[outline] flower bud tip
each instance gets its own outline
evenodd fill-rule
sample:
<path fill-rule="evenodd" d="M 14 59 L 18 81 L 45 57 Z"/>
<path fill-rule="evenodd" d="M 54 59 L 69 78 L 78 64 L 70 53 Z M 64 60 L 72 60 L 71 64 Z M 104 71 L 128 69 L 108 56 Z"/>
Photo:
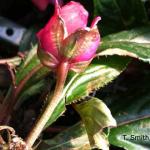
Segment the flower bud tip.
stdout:
<path fill-rule="evenodd" d="M 94 28 L 101 19 L 101 17 L 99 16 L 97 17 L 92 21 L 91 28 Z"/>

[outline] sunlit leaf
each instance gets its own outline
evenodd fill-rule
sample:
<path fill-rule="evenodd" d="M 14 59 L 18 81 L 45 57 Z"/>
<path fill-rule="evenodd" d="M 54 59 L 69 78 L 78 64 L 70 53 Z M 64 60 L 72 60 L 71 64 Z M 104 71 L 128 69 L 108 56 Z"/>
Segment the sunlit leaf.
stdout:
<path fill-rule="evenodd" d="M 107 139 L 107 135 L 103 132 L 103 129 L 107 127 L 111 127 L 116 126 L 116 122 L 114 118 L 112 116 L 110 111 L 106 105 L 100 100 L 96 98 L 92 97 L 86 102 L 84 102 L 80 104 L 76 104 L 75 107 L 76 111 L 77 110 L 81 117 L 85 126 L 89 139 L 91 146 L 91 147 L 96 148 L 102 149 L 104 150 L 108 150 L 109 148 L 109 143 Z"/>
<path fill-rule="evenodd" d="M 146 26 L 144 27 L 138 28 L 126 31 L 121 32 L 116 34 L 112 34 L 105 37 L 104 37 L 98 50 L 98 56 L 109 56 L 116 55 L 123 56 L 127 56 L 139 59 L 145 62 L 149 62 L 150 64 L 150 26 Z"/>

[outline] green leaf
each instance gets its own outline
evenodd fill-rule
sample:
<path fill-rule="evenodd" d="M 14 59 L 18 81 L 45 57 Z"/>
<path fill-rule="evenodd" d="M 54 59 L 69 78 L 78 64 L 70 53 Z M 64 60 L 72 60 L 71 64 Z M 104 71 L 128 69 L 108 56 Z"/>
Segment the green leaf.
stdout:
<path fill-rule="evenodd" d="M 106 105 L 100 100 L 97 98 L 92 97 L 86 102 L 84 102 L 80 104 L 76 104 L 75 107 L 75 108 L 80 115 L 84 124 L 89 138 L 90 144 L 92 148 L 97 148 L 105 150 L 108 150 L 109 148 L 109 144 L 107 139 L 107 135 L 103 132 L 103 129 L 107 127 L 111 127 L 116 126 L 116 122 L 114 118 L 112 116 L 110 111 Z"/>
<path fill-rule="evenodd" d="M 149 150 L 150 146 L 150 118 L 149 118 L 138 121 L 135 121 L 135 122 L 120 126 L 116 128 L 111 129 L 111 131 L 109 135 L 109 140 L 111 144 L 124 148 L 128 150 L 138 150 L 136 149 L 145 150 Z"/>
<path fill-rule="evenodd" d="M 44 88 L 46 84 L 47 86 L 47 84 L 46 80 L 42 79 L 44 80 L 41 80 L 27 88 L 27 89 L 22 91 L 19 97 L 15 106 L 17 109 L 24 101 L 32 96 L 42 92 L 43 90 L 43 86 Z"/>
<path fill-rule="evenodd" d="M 133 77 L 132 74 L 128 74 L 128 78 L 124 78 L 120 79 L 122 80 L 120 84 L 118 82 L 117 86 L 122 88 L 126 90 L 125 91 L 117 90 L 115 92 L 111 92 L 105 93 L 107 95 L 103 98 L 106 102 L 110 101 L 109 106 L 113 115 L 117 121 L 118 125 L 119 125 L 118 128 L 112 129 L 112 133 L 110 133 L 110 135 L 109 139 L 111 143 L 117 146 L 123 147 L 130 150 L 138 149 L 147 150 L 149 149 L 149 144 L 148 146 L 149 141 L 141 140 L 124 140 L 122 136 L 126 134 L 130 136 L 131 135 L 150 135 L 150 104 L 150 85 L 148 81 L 150 80 L 150 72 L 149 67 L 147 64 L 148 68 L 143 64 L 137 65 L 136 63 L 136 67 L 139 69 L 135 72 Z M 135 65 L 131 67 L 135 69 Z M 113 88 L 109 90 L 113 91 Z M 149 119 L 144 119 L 144 118 L 148 118 Z"/>
<path fill-rule="evenodd" d="M 111 33 L 120 31 L 128 28 L 135 27 L 148 22 L 148 17 L 145 10 L 144 3 L 140 0 L 93 0 L 94 6 L 94 16 L 101 16 L 102 18 L 102 20 L 100 24 L 99 25 L 100 31 L 101 29 L 101 34 L 104 35 Z"/>
<path fill-rule="evenodd" d="M 26 82 L 23 87 L 22 91 L 19 94 L 18 100 L 19 102 L 25 100 L 26 99 L 33 94 L 39 93 L 39 87 L 44 87 L 44 82 L 40 82 L 40 80 L 43 80 L 46 75 L 50 72 L 46 67 L 43 66 L 39 69 L 33 74 L 30 77 Z M 37 46 L 34 46 L 28 53 L 25 59 L 17 70 L 16 75 L 16 85 L 18 86 L 30 73 L 35 68 L 41 65 L 41 64 L 37 56 Z"/>
<path fill-rule="evenodd" d="M 89 144 L 88 137 L 86 133 L 86 131 L 83 124 L 78 124 L 64 131 L 56 136 L 52 139 L 45 140 L 41 142 L 41 143 L 37 149 L 40 150 L 89 150 L 91 149 Z"/>
<path fill-rule="evenodd" d="M 126 67 L 130 59 L 126 58 L 117 57 L 113 56 L 113 57 L 102 58 L 98 60 L 96 58 L 92 63 L 86 70 L 86 71 L 80 74 L 70 74 L 70 76 L 67 83 L 66 84 L 63 92 L 65 96 L 65 98 L 61 101 L 60 102 L 56 108 L 53 114 L 47 123 L 46 127 L 53 123 L 65 110 L 65 105 L 68 104 L 75 102 L 78 100 L 87 96 L 93 91 L 106 85 L 107 84 L 119 75 Z"/>
<path fill-rule="evenodd" d="M 135 142 L 137 141 L 124 141 L 123 143 L 123 139 L 120 139 L 120 135 L 124 134 L 122 133 L 129 134 L 129 136 L 132 132 L 132 127 L 133 129 L 133 134 L 140 135 L 148 135 L 146 134 L 150 135 L 149 131 L 150 129 L 149 125 L 150 123 L 150 93 L 150 85 L 148 81 L 150 80 L 150 73 L 148 69 L 146 69 L 144 65 L 137 66 L 138 70 L 142 70 L 142 75 L 140 72 L 140 80 L 136 81 L 132 76 L 131 78 L 132 80 L 128 79 L 122 81 L 123 84 L 127 86 L 121 88 L 127 88 L 127 90 L 125 91 L 117 91 L 114 94 L 113 89 L 110 89 L 109 93 L 105 93 L 105 101 L 110 103 L 109 107 L 110 107 L 111 111 L 113 114 L 118 123 L 118 127 L 116 128 L 112 128 L 111 131 L 112 131 L 109 135 L 109 139 L 110 143 L 116 145 L 116 146 L 125 147 L 124 144 L 127 147 L 135 146 L 134 147 L 135 150 L 140 149 L 145 150 L 146 147 L 148 150 L 149 146 L 147 142 L 148 141 L 140 141 L 136 143 Z M 80 137 L 86 135 L 86 132 L 80 132 L 82 133 L 78 136 Z M 82 130 L 79 128 L 85 128 L 82 126 L 78 125 L 77 129 Z M 70 134 L 74 131 L 73 127 L 71 132 L 69 129 L 69 134 Z M 63 141 L 63 146 L 65 146 L 65 141 Z M 67 135 L 67 130 L 65 133 L 66 137 Z M 128 150 L 132 150 L 132 148 L 128 148 Z M 149 119 L 142 119 L 144 118 L 148 117 L 147 118 Z M 117 86 L 121 87 L 121 84 Z M 71 143 L 71 139 L 70 137 L 70 142 L 68 143 Z M 75 138 L 79 138 L 77 137 L 72 137 Z M 135 74 L 139 74 L 138 72 Z M 58 140 L 58 144 L 60 144 L 59 142 Z M 128 87 L 127 85 L 128 82 Z"/>
<path fill-rule="evenodd" d="M 150 128 L 149 126 L 150 122 L 150 118 L 146 118 L 148 119 L 144 119 L 127 124 L 122 126 L 118 126 L 117 128 L 113 128 L 111 129 L 108 137 L 110 144 L 116 145 L 117 146 L 122 147 L 128 150 L 138 150 L 136 149 L 145 150 L 149 150 L 150 144 L 149 139 L 150 139 Z M 50 139 L 42 141 L 42 142 L 39 147 L 39 150 L 53 150 L 62 149 L 79 149 L 90 150 L 89 145 L 88 138 L 84 124 L 78 123 L 77 124 L 66 130 L 62 132 L 52 139 Z M 135 136 L 140 136 L 140 137 L 144 136 L 145 138 L 145 139 L 139 138 L 139 140 L 136 140 L 124 139 L 124 134 L 125 136 L 125 138 L 131 138 L 131 137 L 135 139 Z M 149 138 L 146 138 L 148 136 Z"/>
<path fill-rule="evenodd" d="M 76 108 L 79 113 L 81 116 L 86 127 L 88 134 L 92 147 L 97 147 L 105 149 L 108 149 L 108 145 L 107 136 L 104 134 L 103 129 L 107 127 L 114 126 L 116 126 L 116 122 L 113 118 L 109 110 L 105 104 L 103 102 L 96 98 L 91 98 L 90 100 L 81 104 L 76 105 Z M 54 139 L 50 140 L 46 140 L 41 144 L 39 149 L 49 150 L 54 149 L 58 149 L 62 148 L 67 149 L 79 148 L 81 149 L 87 147 L 85 148 L 90 149 L 89 143 L 88 142 L 88 138 L 84 129 L 85 128 L 74 128 L 73 126 L 73 130 L 71 129 L 70 129 L 55 137 Z M 77 139 L 75 138 L 76 136 L 77 138 Z M 74 140 L 73 138 L 74 136 Z"/>
<path fill-rule="evenodd" d="M 82 73 L 78 75 L 70 86 L 66 94 L 66 104 L 68 104 L 84 98 L 89 95 L 93 91 L 105 86 L 106 85 L 119 75 L 126 67 L 129 61 L 129 59 L 128 58 L 114 57 L 109 57 L 105 58 L 95 59 L 87 69 Z"/>
<path fill-rule="evenodd" d="M 109 56 L 114 55 L 125 56 L 129 56 L 135 58 L 137 58 L 145 62 L 149 62 L 150 64 L 150 26 L 146 26 L 144 27 L 138 28 L 127 31 L 119 32 L 121 33 L 114 34 L 104 37 L 100 46 L 98 50 L 98 56 Z"/>
<path fill-rule="evenodd" d="M 23 80 L 33 68 L 40 64 L 40 62 L 38 58 L 37 57 L 37 45 L 35 46 L 30 50 L 25 59 L 22 63 L 17 71 L 16 76 L 16 84 L 19 84 L 21 80 Z"/>

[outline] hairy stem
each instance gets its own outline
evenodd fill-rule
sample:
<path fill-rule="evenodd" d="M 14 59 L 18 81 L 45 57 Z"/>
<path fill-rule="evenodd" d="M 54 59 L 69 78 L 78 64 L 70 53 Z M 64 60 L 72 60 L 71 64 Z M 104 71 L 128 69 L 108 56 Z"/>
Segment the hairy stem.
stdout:
<path fill-rule="evenodd" d="M 32 146 L 42 131 L 47 122 L 53 113 L 58 104 L 62 98 L 64 85 L 65 83 L 68 72 L 68 63 L 66 62 L 62 62 L 59 66 L 56 73 L 57 73 L 57 80 L 55 88 L 54 93 L 51 99 L 48 103 L 44 111 L 40 117 L 35 124 L 35 125 L 31 131 L 26 139 L 26 142 L 29 147 L 33 147 Z"/>

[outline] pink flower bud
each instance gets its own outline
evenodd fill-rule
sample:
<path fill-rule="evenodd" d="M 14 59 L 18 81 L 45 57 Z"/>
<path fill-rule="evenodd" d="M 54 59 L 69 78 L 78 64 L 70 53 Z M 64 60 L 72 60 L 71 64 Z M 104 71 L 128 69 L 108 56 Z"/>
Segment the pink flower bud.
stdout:
<path fill-rule="evenodd" d="M 70 65 L 70 69 L 75 71 L 78 72 L 82 71 L 91 61 L 95 55 L 98 46 L 100 42 L 100 35 L 96 25 L 100 19 L 100 17 L 95 18 L 90 28 L 86 27 L 87 23 L 88 15 L 88 13 L 80 3 L 75 2 L 71 2 L 61 8 L 58 4 L 57 0 L 56 0 L 55 11 L 54 15 L 53 16 L 48 23 L 42 30 L 38 32 L 37 36 L 39 41 L 38 54 L 39 57 L 42 63 L 48 67 L 56 69 L 59 64 L 64 61 L 68 61 Z"/>
<path fill-rule="evenodd" d="M 31 0 L 34 5 L 40 10 L 43 11 L 47 8 L 48 4 L 55 4 L 55 0 Z M 62 4 L 62 0 L 59 0 L 59 3 Z"/>
<path fill-rule="evenodd" d="M 68 34 L 72 33 L 78 29 L 81 28 L 85 28 L 87 24 L 88 17 L 88 13 L 80 3 L 74 2 L 72 1 L 70 2 L 66 5 L 63 6 L 60 11 L 60 15 L 64 21 L 65 24 L 67 29 Z"/>

